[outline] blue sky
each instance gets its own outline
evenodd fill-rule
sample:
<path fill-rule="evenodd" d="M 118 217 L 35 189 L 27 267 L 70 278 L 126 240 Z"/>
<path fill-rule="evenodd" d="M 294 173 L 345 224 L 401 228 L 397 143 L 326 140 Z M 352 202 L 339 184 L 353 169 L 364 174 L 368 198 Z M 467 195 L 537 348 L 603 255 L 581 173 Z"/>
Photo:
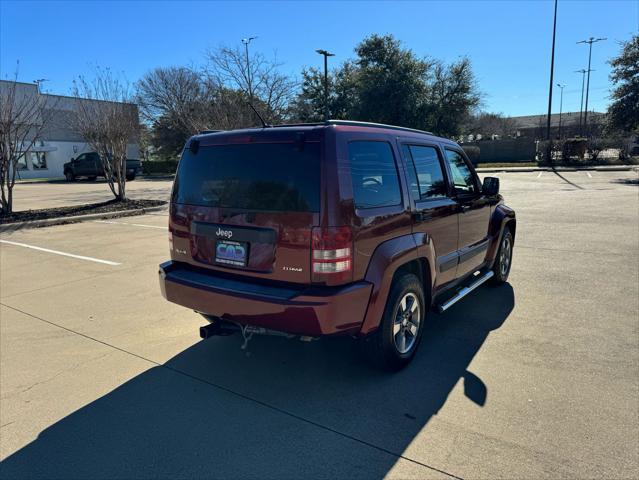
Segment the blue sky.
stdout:
<path fill-rule="evenodd" d="M 451 61 L 465 54 L 471 59 L 484 100 L 484 109 L 509 115 L 544 113 L 547 107 L 553 5 L 551 1 L 347 2 L 276 2 L 64 1 L 28 1 L 0 0 L 0 73 L 3 79 L 14 71 L 16 59 L 20 61 L 19 77 L 23 82 L 46 77 L 44 89 L 53 93 L 68 94 L 75 76 L 92 73 L 96 65 L 121 72 L 133 83 L 152 67 L 175 65 L 203 65 L 205 49 L 222 44 L 237 45 L 244 36 L 259 35 L 251 47 L 268 54 L 275 52 L 287 71 L 297 75 L 303 66 L 320 66 L 321 58 L 314 50 L 322 47 L 337 54 L 333 61 L 340 61 L 353 56 L 353 48 L 364 37 L 373 33 L 392 33 L 417 54 Z M 579 111 L 581 76 L 573 71 L 587 66 L 587 46 L 574 43 L 590 36 L 609 38 L 593 47 L 590 105 L 599 112 L 606 108 L 610 87 L 606 60 L 619 52 L 619 42 L 639 32 L 639 0 L 577 1 L 559 0 L 555 80 L 567 84 L 564 93 L 564 111 Z M 559 99 L 557 94 L 553 110 L 558 111 Z"/>

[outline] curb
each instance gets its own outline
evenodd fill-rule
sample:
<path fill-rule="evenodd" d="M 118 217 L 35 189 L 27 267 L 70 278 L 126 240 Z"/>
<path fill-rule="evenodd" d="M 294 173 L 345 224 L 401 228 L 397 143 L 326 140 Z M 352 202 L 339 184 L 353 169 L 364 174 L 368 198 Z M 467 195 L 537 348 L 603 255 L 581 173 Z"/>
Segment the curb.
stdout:
<path fill-rule="evenodd" d="M 604 172 L 609 171 L 611 172 L 639 170 L 639 166 L 631 165 L 625 166 L 604 166 L 582 167 L 556 167 L 554 171 L 563 172 L 586 171 L 602 171 Z M 506 167 L 484 168 L 479 167 L 475 170 L 480 173 L 503 172 L 527 172 L 550 171 L 554 170 L 549 167 Z"/>
<path fill-rule="evenodd" d="M 152 212 L 161 211 L 168 208 L 168 204 L 158 206 L 138 209 L 82 215 L 45 219 L 21 222 L 17 222 L 0 225 L 0 233 L 11 232 L 22 229 L 36 228 L 89 221 L 93 220 L 114 218 L 141 215 Z"/>

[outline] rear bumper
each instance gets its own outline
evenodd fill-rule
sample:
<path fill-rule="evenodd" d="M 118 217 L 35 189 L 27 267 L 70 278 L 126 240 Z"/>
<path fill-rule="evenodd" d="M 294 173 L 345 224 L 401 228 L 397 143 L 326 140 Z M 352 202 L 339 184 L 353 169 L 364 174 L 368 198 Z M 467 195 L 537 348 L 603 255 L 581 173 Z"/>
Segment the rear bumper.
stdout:
<path fill-rule="evenodd" d="M 159 278 L 162 295 L 169 301 L 195 310 L 205 314 L 219 317 L 245 325 L 251 325 L 301 335 L 316 336 L 338 334 L 358 334 L 368 305 L 372 284 L 362 281 L 340 287 L 280 287 L 268 286 L 247 281 L 227 278 L 211 273 L 192 269 L 178 262 L 168 261 L 159 266 Z"/>

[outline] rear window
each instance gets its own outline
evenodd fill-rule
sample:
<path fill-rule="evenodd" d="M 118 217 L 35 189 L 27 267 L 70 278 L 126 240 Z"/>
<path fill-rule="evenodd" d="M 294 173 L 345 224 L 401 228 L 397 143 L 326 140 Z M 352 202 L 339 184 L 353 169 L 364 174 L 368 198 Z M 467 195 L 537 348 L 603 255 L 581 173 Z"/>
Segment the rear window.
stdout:
<path fill-rule="evenodd" d="M 319 159 L 319 143 L 308 143 L 300 144 L 287 143 L 226 145 L 222 146 L 201 147 L 196 155 L 186 148 L 180 162 L 173 191 L 172 202 L 203 206 L 274 211 L 319 211 L 320 172 Z"/>
<path fill-rule="evenodd" d="M 353 187 L 354 203 L 357 208 L 370 208 L 397 205 L 401 203 L 401 196 L 398 175 L 393 153 L 389 143 L 380 141 L 353 141 L 348 144 L 351 173 Z"/>

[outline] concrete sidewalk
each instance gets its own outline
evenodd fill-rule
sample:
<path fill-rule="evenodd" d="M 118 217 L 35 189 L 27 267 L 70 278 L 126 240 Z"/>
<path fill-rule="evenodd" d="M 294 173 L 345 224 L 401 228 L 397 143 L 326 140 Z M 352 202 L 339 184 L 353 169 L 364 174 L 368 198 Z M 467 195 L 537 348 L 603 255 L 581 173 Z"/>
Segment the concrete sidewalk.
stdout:
<path fill-rule="evenodd" d="M 555 171 L 562 172 L 587 171 L 602 171 L 606 172 L 629 171 L 639 171 L 639 165 L 613 165 L 609 166 L 599 166 L 577 167 L 570 167 L 558 166 L 554 168 Z M 483 167 L 479 166 L 475 169 L 480 173 L 499 172 L 524 172 L 547 171 L 553 171 L 553 168 L 545 166 L 533 167 Z"/>

